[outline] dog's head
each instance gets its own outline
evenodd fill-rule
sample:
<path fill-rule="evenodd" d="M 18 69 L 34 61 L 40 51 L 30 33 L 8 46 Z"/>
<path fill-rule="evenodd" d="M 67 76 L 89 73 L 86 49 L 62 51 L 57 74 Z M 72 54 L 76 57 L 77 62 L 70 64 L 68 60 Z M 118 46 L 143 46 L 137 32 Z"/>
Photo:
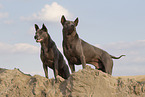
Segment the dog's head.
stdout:
<path fill-rule="evenodd" d="M 77 17 L 75 20 L 76 21 L 69 21 L 65 19 L 64 14 L 61 19 L 61 23 L 63 26 L 63 31 L 65 31 L 65 33 L 70 34 L 75 30 L 76 30 L 76 26 L 78 25 L 78 21 L 79 21 Z"/>
<path fill-rule="evenodd" d="M 40 42 L 40 43 L 44 41 L 46 40 L 44 39 L 47 39 L 49 35 L 48 34 L 46 26 L 43 24 L 41 29 L 40 30 L 37 24 L 35 24 L 35 28 L 36 32 L 34 38 L 36 41 L 36 42 Z"/>

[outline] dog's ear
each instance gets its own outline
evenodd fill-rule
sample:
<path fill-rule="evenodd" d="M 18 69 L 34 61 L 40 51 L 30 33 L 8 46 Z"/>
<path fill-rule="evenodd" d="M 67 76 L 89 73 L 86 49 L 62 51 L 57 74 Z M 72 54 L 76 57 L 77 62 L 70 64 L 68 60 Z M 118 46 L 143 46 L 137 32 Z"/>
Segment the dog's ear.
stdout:
<path fill-rule="evenodd" d="M 77 26 L 79 21 L 77 17 L 75 21 L 74 20 L 75 26 Z"/>
<path fill-rule="evenodd" d="M 42 27 L 42 31 L 43 29 L 46 33 L 47 31 L 47 29 L 45 25 L 43 23 Z"/>
<path fill-rule="evenodd" d="M 39 28 L 37 24 L 35 24 L 35 30 L 37 31 Z"/>
<path fill-rule="evenodd" d="M 66 21 L 65 16 L 64 18 L 64 14 L 61 19 L 61 23 L 63 26 Z"/>

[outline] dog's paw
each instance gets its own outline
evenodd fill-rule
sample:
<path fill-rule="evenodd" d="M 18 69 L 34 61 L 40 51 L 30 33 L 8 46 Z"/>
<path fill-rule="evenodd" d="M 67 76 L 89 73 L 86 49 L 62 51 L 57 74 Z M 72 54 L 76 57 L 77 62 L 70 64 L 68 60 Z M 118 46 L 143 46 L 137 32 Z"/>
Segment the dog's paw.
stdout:
<path fill-rule="evenodd" d="M 64 80 L 61 76 L 57 75 L 56 78 L 56 83 L 59 83 L 64 81 Z"/>

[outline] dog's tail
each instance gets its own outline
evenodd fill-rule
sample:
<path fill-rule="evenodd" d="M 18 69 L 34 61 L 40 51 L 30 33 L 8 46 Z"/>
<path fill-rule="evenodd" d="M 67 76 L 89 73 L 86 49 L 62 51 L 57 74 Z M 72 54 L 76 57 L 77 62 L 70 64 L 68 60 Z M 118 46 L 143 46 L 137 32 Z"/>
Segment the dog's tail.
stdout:
<path fill-rule="evenodd" d="M 119 59 L 123 56 L 127 56 L 126 55 L 122 55 L 118 57 L 116 57 L 111 55 L 110 54 L 111 58 L 115 59 Z"/>

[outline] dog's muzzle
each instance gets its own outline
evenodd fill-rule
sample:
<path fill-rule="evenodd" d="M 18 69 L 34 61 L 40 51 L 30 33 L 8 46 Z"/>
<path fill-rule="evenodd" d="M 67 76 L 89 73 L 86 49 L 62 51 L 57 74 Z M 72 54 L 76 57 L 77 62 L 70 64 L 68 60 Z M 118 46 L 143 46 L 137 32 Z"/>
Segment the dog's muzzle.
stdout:
<path fill-rule="evenodd" d="M 38 40 L 37 38 L 36 42 L 40 42 L 44 39 L 40 39 Z"/>
<path fill-rule="evenodd" d="M 34 39 L 37 41 L 35 42 L 40 42 L 44 39 L 38 39 L 38 36 L 36 35 L 35 34 Z"/>

